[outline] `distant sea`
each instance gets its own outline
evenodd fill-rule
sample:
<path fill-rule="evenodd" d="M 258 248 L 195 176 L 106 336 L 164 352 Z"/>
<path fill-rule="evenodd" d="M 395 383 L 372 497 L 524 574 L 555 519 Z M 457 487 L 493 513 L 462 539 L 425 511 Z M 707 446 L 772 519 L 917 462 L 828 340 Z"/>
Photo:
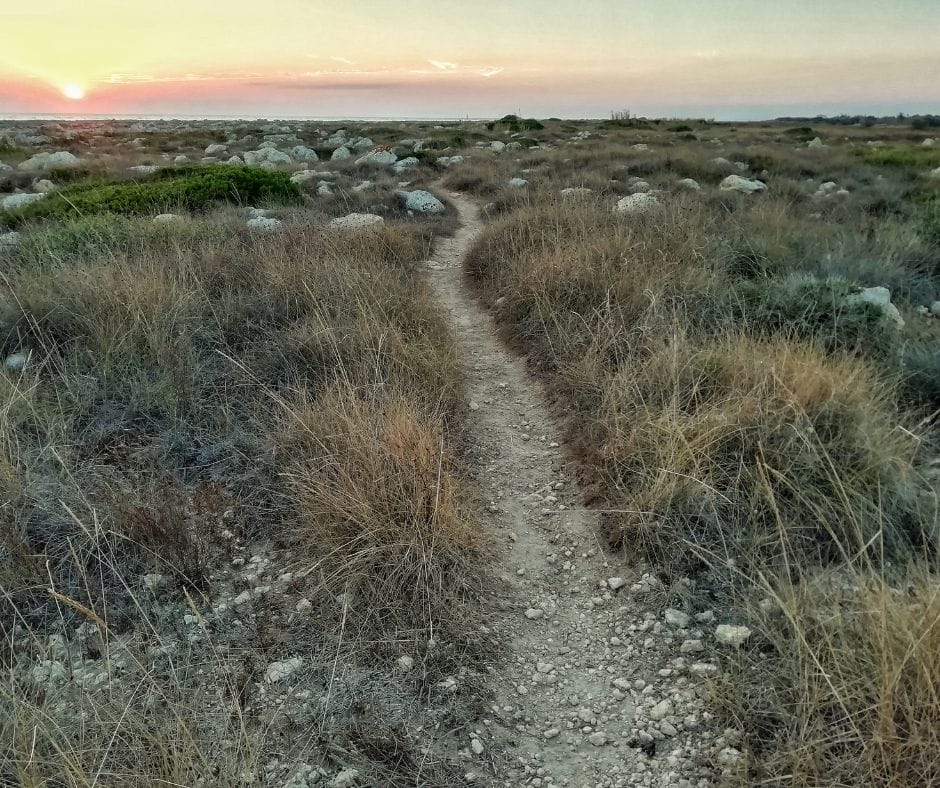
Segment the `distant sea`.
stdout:
<path fill-rule="evenodd" d="M 0 113 L 0 121 L 104 121 L 109 120 L 132 121 L 193 121 L 197 120 L 210 121 L 281 121 L 328 122 L 339 121 L 383 122 L 397 121 L 408 122 L 443 122 L 492 120 L 492 118 L 463 116 L 459 117 L 421 117 L 383 116 L 296 116 L 289 115 L 262 117 L 242 115 L 134 115 L 112 114 L 51 114 L 29 113 Z"/>

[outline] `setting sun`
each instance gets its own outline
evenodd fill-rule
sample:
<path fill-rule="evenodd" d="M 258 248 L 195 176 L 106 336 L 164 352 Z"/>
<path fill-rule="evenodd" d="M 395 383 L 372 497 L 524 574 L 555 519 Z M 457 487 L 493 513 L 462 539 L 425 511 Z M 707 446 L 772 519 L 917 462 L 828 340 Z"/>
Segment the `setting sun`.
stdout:
<path fill-rule="evenodd" d="M 83 88 L 76 84 L 72 83 L 64 86 L 62 90 L 63 95 L 68 99 L 77 100 L 83 99 L 85 96 L 85 92 Z"/>

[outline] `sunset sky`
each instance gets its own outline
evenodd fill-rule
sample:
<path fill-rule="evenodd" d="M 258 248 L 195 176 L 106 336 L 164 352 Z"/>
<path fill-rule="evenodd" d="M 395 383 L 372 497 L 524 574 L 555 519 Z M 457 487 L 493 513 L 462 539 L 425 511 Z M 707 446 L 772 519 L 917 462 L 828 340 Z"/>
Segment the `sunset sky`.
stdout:
<path fill-rule="evenodd" d="M 0 117 L 20 113 L 134 114 L 179 116 L 316 117 L 426 117 L 495 116 L 517 111 L 534 116 L 596 117 L 624 107 L 646 115 L 763 118 L 782 114 L 940 112 L 940 0 L 511 0 L 351 0 L 345 3 L 322 0 L 28 0 L 0 0 Z"/>

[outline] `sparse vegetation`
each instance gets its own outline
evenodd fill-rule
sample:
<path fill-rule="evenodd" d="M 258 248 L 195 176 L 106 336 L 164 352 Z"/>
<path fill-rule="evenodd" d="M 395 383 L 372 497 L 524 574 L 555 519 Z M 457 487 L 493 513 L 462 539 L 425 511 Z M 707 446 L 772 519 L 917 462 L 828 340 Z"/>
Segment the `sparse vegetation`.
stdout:
<path fill-rule="evenodd" d="M 574 162 L 547 160 L 539 193 L 504 203 L 469 260 L 468 273 L 500 321 L 549 381 L 568 415 L 569 435 L 596 478 L 611 542 L 676 579 L 691 577 L 723 601 L 729 617 L 755 630 L 747 647 L 726 662 L 727 674 L 715 685 L 716 701 L 748 745 L 741 783 L 785 780 L 790 784 L 928 785 L 940 780 L 936 738 L 940 668 L 932 655 L 940 630 L 936 583 L 938 532 L 937 499 L 931 467 L 938 438 L 931 409 L 936 401 L 936 340 L 929 320 L 913 312 L 940 292 L 933 268 L 938 259 L 922 214 L 900 203 L 894 217 L 880 219 L 883 234 L 839 232 L 830 222 L 874 228 L 865 205 L 844 197 L 842 204 L 808 203 L 809 195 L 779 203 L 772 194 L 792 187 L 802 153 L 763 144 L 759 154 L 729 156 L 778 175 L 769 177 L 771 194 L 732 200 L 668 195 L 659 210 L 628 218 L 611 214 L 609 198 L 560 203 L 555 194 L 592 170 L 611 171 L 603 144 Z M 627 169 L 668 190 L 669 177 L 716 178 L 684 152 L 665 169 L 654 153 L 624 154 Z M 917 176 L 935 157 L 934 149 L 893 146 L 858 150 L 858 160 L 897 168 L 900 181 Z M 856 297 L 862 287 L 889 285 L 906 324 L 902 327 L 883 309 Z M 833 151 L 824 168 L 853 173 Z M 803 140 L 813 131 L 799 127 L 785 134 Z"/>
<path fill-rule="evenodd" d="M 139 132 L 118 121 L 32 129 L 80 154 L 79 166 L 42 173 L 10 169 L 0 175 L 3 192 L 32 191 L 46 177 L 56 189 L 40 201 L 0 214 L 0 226 L 20 234 L 0 251 L 0 667 L 0 783 L 15 785 L 286 785 L 294 764 L 359 769 L 362 785 L 465 785 L 467 733 L 492 716 L 491 677 L 507 649 L 492 629 L 491 536 L 468 467 L 480 460 L 466 429 L 468 407 L 454 336 L 424 279 L 433 238 L 457 226 L 452 207 L 436 217 L 408 213 L 395 193 L 401 180 L 466 192 L 477 199 L 487 226 L 466 263 L 468 280 L 557 402 L 610 549 L 627 554 L 653 580 L 649 617 L 638 628 L 620 606 L 606 605 L 623 646 L 657 631 L 661 607 L 674 606 L 693 616 L 677 676 L 703 694 L 741 758 L 706 764 L 724 784 L 921 786 L 940 784 L 940 627 L 937 409 L 940 405 L 940 327 L 931 309 L 940 298 L 940 229 L 935 178 L 940 148 L 914 131 L 933 119 L 785 119 L 769 125 L 643 119 L 624 111 L 598 123 L 504 117 L 490 122 L 347 124 L 349 146 L 361 135 L 418 161 L 411 169 L 357 171 L 354 158 L 265 169 L 218 164 L 170 166 L 176 154 L 198 162 L 211 142 L 239 155 L 272 137 L 287 150 L 294 130 L 259 122 Z M 296 137 L 326 160 L 336 150 L 327 130 L 302 123 Z M 343 234 L 326 223 L 350 212 L 377 214 L 385 222 Z M 744 195 L 717 188 L 730 173 L 767 184 L 766 191 Z M 627 738 L 622 744 L 664 765 L 668 743 Z M 717 642 L 713 623 L 747 626 L 740 649 Z M 278 232 L 246 227 L 248 205 L 269 209 Z M 657 201 L 634 213 L 612 211 L 620 198 L 653 193 Z M 34 146 L 0 142 L 14 163 Z M 167 164 L 134 182 L 129 166 Z M 307 696 L 277 676 L 296 670 Z M 693 685 L 689 664 L 715 669 Z M 503 753 L 486 752 L 497 778 Z"/>

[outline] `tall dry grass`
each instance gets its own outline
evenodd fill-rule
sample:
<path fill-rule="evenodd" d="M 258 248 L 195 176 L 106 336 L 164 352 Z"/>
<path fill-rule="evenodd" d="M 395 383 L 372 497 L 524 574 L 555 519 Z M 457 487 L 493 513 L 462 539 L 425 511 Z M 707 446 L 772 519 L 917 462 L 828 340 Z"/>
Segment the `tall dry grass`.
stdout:
<path fill-rule="evenodd" d="M 34 228 L 3 273 L 0 356 L 17 350 L 29 356 L 24 369 L 0 371 L 0 527 L 0 665 L 0 780 L 19 785 L 242 785 L 286 782 L 293 762 L 331 771 L 353 764 L 377 784 L 447 783 L 451 768 L 414 733 L 440 713 L 459 726 L 476 700 L 472 693 L 427 701 L 437 682 L 461 669 L 467 687 L 482 668 L 474 632 L 485 573 L 485 535 L 476 524 L 457 451 L 463 388 L 451 335 L 419 276 L 436 226 L 418 222 L 344 235 L 296 214 L 277 235 L 253 236 L 234 213 L 222 211 L 202 219 L 158 228 L 144 220 L 98 219 Z M 267 664 L 297 656 L 305 663 L 298 679 L 312 697 L 299 700 L 264 677 Z M 394 670 L 400 653 L 413 653 L 418 666 L 411 676 Z M 388 753 L 377 741 L 395 742 Z"/>
<path fill-rule="evenodd" d="M 548 380 L 567 416 L 568 434 L 599 483 L 610 542 L 674 577 L 692 575 L 722 602 L 721 616 L 755 631 L 745 649 L 728 657 L 714 697 L 748 744 L 747 784 L 926 786 L 940 781 L 936 739 L 940 669 L 934 654 L 940 631 L 936 602 L 937 497 L 927 467 L 937 444 L 933 422 L 908 395 L 893 347 L 910 339 L 868 312 L 833 318 L 825 309 L 780 305 L 772 323 L 752 307 L 753 292 L 768 293 L 795 273 L 826 279 L 814 261 L 884 254 L 885 241 L 824 222 L 806 223 L 806 203 L 774 199 L 741 200 L 710 194 L 663 197 L 664 206 L 643 216 L 618 216 L 611 211 L 616 193 L 600 192 L 572 202 L 558 196 L 571 177 L 550 173 L 528 194 L 508 194 L 468 260 L 467 273 L 510 336 Z M 931 287 L 916 265 L 899 263 L 910 237 L 898 232 L 887 260 L 894 281 Z M 873 265 L 839 266 L 843 290 L 881 283 L 882 270 Z M 585 170 L 610 171 L 607 153 L 579 158 Z M 778 172 L 801 166 L 778 150 Z M 850 206 L 838 221 L 870 223 Z M 660 164 L 650 170 L 650 180 L 672 177 Z M 808 299 L 827 290 L 821 285 L 799 292 Z M 900 304 L 916 287 L 900 289 Z"/>

